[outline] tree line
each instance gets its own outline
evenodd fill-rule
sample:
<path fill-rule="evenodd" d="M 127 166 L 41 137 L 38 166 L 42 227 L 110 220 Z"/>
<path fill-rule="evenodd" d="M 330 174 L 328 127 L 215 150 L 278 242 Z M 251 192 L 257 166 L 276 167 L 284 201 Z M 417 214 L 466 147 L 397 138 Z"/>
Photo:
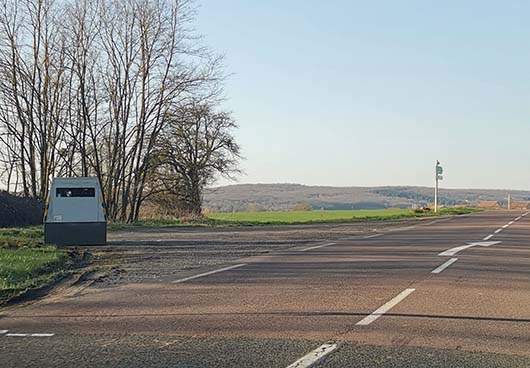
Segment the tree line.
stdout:
<path fill-rule="evenodd" d="M 0 178 L 8 191 L 43 199 L 47 196 L 51 177 L 97 176 L 101 183 L 108 219 L 116 221 L 134 221 L 138 219 L 142 205 L 153 195 L 170 194 L 186 212 L 200 214 L 203 188 L 217 176 L 236 173 L 240 150 L 232 135 L 236 124 L 230 113 L 222 109 L 223 58 L 205 46 L 200 36 L 193 29 L 197 6 L 190 0 L 0 0 Z"/>

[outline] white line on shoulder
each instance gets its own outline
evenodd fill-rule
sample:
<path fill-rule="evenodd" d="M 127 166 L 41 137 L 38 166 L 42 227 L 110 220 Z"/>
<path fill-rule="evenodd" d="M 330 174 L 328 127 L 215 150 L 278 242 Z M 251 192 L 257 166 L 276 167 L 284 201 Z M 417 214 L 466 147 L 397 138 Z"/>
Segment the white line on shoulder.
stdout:
<path fill-rule="evenodd" d="M 236 265 L 235 265 L 207 272 L 192 276 L 177 280 L 172 282 L 173 283 L 181 283 L 202 277 L 230 270 L 241 267 L 246 266 L 246 264 L 238 264 Z"/>
<path fill-rule="evenodd" d="M 329 246 L 335 245 L 337 243 L 327 243 L 323 244 L 310 247 L 303 249 L 299 250 L 303 252 L 315 249 L 317 249 Z"/>
<path fill-rule="evenodd" d="M 375 234 L 373 235 L 365 236 L 364 239 L 369 239 L 379 237 L 383 235 L 384 234 Z"/>

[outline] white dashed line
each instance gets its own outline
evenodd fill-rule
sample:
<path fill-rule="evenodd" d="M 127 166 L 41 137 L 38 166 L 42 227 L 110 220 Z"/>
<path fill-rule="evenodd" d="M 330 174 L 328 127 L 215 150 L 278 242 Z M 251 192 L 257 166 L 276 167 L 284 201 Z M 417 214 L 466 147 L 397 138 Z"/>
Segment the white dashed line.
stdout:
<path fill-rule="evenodd" d="M 373 234 L 375 235 L 365 236 L 364 239 L 370 239 L 382 236 L 384 234 Z"/>
<path fill-rule="evenodd" d="M 502 231 L 504 230 L 501 228 L 497 230 L 493 233 L 497 234 L 501 232 Z"/>
<path fill-rule="evenodd" d="M 193 276 L 192 276 L 174 281 L 171 283 L 181 283 L 202 277 L 230 270 L 241 267 L 246 266 L 246 264 L 239 264 L 227 267 L 216 270 L 211 271 Z"/>
<path fill-rule="evenodd" d="M 55 335 L 51 333 L 8 333 L 4 335 L 8 337 L 52 337 Z"/>
<path fill-rule="evenodd" d="M 379 318 L 390 310 L 403 300 L 413 292 L 416 290 L 410 287 L 410 289 L 406 289 L 394 298 L 382 306 L 374 312 L 357 323 L 355 325 L 361 326 L 365 326 L 370 324 Z"/>
<path fill-rule="evenodd" d="M 511 225 L 507 224 L 501 227 L 504 229 L 505 229 L 509 227 Z"/>
<path fill-rule="evenodd" d="M 492 234 L 487 236 L 482 240 L 488 241 L 486 240 L 490 240 L 493 236 L 494 238 L 494 234 Z"/>
<path fill-rule="evenodd" d="M 288 368 L 307 368 L 312 366 L 319 362 L 327 355 L 331 353 L 337 349 L 337 344 L 323 344 L 323 345 L 314 350 L 308 354 L 287 367 Z"/>
<path fill-rule="evenodd" d="M 325 243 L 327 244 L 323 244 L 315 246 L 314 246 L 300 250 L 302 252 L 308 251 L 310 250 L 317 249 L 329 246 L 336 245 L 336 243 Z"/>
<path fill-rule="evenodd" d="M 457 258 L 452 258 L 431 272 L 434 274 L 439 274 L 459 259 Z"/>

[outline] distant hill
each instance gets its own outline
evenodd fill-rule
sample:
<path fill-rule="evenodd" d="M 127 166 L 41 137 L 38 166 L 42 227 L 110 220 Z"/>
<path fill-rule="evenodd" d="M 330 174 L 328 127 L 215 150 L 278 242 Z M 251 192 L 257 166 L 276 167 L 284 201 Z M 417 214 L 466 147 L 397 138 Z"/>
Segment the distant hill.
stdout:
<path fill-rule="evenodd" d="M 213 212 L 224 212 L 290 210 L 296 206 L 307 205 L 314 209 L 342 210 L 354 209 L 409 208 L 433 203 L 433 189 L 425 187 L 410 187 L 406 186 L 394 187 L 342 187 L 308 186 L 296 184 L 240 184 L 207 189 L 205 193 L 204 206 Z M 445 205 L 453 205 L 476 204 L 480 201 L 504 201 L 509 192 L 514 200 L 530 200 L 530 191 L 488 190 L 466 189 L 440 189 L 440 204 Z"/>

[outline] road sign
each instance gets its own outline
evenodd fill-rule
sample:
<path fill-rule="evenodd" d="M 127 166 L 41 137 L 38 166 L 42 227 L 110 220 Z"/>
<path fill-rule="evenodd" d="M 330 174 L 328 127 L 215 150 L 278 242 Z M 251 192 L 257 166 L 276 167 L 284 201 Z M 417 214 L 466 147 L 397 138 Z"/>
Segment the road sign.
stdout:
<path fill-rule="evenodd" d="M 437 166 L 436 169 L 438 175 L 442 175 L 443 173 L 443 167 L 439 166 Z"/>

